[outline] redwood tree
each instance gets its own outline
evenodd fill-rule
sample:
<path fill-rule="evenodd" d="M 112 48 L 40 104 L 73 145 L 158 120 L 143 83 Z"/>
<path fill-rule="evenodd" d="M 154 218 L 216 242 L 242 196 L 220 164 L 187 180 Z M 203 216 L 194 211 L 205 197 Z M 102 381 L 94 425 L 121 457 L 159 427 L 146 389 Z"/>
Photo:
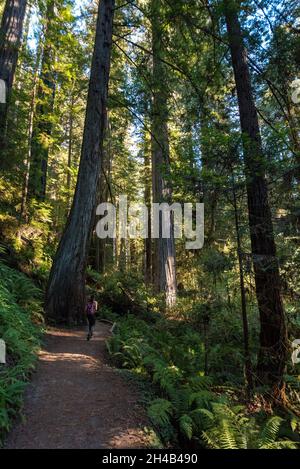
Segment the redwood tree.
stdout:
<path fill-rule="evenodd" d="M 153 93 L 151 114 L 152 124 L 152 185 L 153 203 L 171 203 L 172 193 L 168 179 L 170 168 L 169 139 L 168 128 L 168 99 L 166 67 L 162 59 L 162 42 L 163 38 L 162 13 L 162 4 L 161 0 L 152 0 L 151 5 L 152 42 L 153 62 Z M 169 238 L 162 238 L 162 218 L 160 215 L 160 235 L 158 239 L 154 239 L 153 265 L 153 282 L 157 292 L 165 292 L 167 306 L 173 306 L 176 301 L 177 291 L 175 257 L 175 244 L 173 228 L 173 222 L 172 224 Z"/>
<path fill-rule="evenodd" d="M 18 57 L 18 53 L 23 30 L 23 26 L 27 2 L 27 0 L 6 0 L 1 23 L 0 36 L 0 79 L 4 81 L 6 86 L 7 98 L 6 103 L 0 104 L 0 149 L 2 149 L 4 144 L 7 115 L 9 99 L 13 83 Z"/>
<path fill-rule="evenodd" d="M 45 38 L 42 57 L 41 70 L 37 95 L 37 104 L 34 118 L 31 145 L 31 160 L 29 180 L 29 196 L 35 197 L 39 200 L 44 200 L 46 195 L 46 189 L 48 166 L 49 149 L 51 138 L 53 123 L 52 117 L 54 108 L 55 94 L 55 74 L 53 68 L 55 61 L 55 53 L 54 46 L 55 40 L 56 12 L 56 4 L 55 0 L 49 0 L 47 4 L 45 23 Z"/>
<path fill-rule="evenodd" d="M 53 263 L 47 289 L 45 307 L 47 317 L 58 322 L 65 322 L 70 323 L 75 320 L 79 321 L 83 318 L 85 301 L 85 277 L 87 258 L 94 218 L 94 213 L 97 197 L 97 188 L 103 151 L 103 144 L 106 122 L 106 110 L 111 54 L 113 21 L 115 0 L 102 0 L 99 2 L 95 43 L 92 62 L 83 139 L 80 164 L 77 183 L 72 208 Z"/>
<path fill-rule="evenodd" d="M 279 268 L 276 253 L 270 206 L 268 196 L 268 188 L 265 174 L 266 160 L 263 152 L 257 110 L 255 106 L 247 58 L 247 53 L 243 43 L 243 39 L 238 14 L 239 2 L 235 0 L 224 0 L 226 22 L 236 85 L 243 142 L 248 204 L 249 222 L 257 299 L 260 317 L 260 347 L 257 366 L 258 384 L 272 385 L 279 395 L 283 387 L 283 376 L 286 360 L 287 338 L 284 309 L 281 297 Z"/>

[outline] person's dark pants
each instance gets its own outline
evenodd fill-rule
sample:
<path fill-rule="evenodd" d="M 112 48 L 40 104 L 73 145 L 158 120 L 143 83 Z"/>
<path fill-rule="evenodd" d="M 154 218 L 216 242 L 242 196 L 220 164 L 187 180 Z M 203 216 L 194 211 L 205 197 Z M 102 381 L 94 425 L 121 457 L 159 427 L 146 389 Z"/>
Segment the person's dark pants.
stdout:
<path fill-rule="evenodd" d="M 87 315 L 88 325 L 89 329 L 88 333 L 91 337 L 93 333 L 93 327 L 95 326 L 96 318 L 95 320 L 95 315 Z"/>

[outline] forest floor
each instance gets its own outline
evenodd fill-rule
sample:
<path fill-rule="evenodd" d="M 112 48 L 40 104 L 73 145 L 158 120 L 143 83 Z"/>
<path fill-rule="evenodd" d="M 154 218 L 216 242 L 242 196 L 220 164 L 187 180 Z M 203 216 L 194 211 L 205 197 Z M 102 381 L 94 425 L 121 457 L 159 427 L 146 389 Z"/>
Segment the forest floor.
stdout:
<path fill-rule="evenodd" d="M 93 339 L 89 343 L 86 339 L 86 329 L 48 329 L 43 347 L 40 352 L 37 368 L 26 391 L 22 418 L 15 426 L 6 440 L 5 448 L 10 449 L 54 449 L 58 448 L 85 449 L 114 448 L 146 448 L 148 443 L 144 429 L 147 423 L 145 412 L 139 404 L 139 397 L 136 390 L 109 365 L 106 352 L 105 341 L 109 334 L 109 327 L 98 322 Z"/>

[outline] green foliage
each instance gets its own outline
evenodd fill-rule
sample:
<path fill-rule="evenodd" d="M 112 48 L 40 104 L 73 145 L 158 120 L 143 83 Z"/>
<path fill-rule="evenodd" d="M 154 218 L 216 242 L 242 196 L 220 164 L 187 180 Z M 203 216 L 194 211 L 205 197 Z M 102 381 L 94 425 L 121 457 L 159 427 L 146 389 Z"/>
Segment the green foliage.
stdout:
<path fill-rule="evenodd" d="M 157 399 L 152 402 L 148 409 L 148 414 L 150 418 L 155 425 L 162 426 L 170 423 L 170 418 L 172 415 L 173 407 L 171 402 L 165 399 L 159 398 L 161 399 Z"/>
<path fill-rule="evenodd" d="M 207 429 L 203 431 L 202 435 L 209 448 L 214 449 L 299 449 L 299 443 L 280 436 L 280 429 L 283 419 L 278 416 L 269 417 L 259 426 L 254 417 L 245 416 L 244 407 L 238 406 L 230 407 L 224 404 L 214 403 L 211 411 L 201 410 L 205 419 Z"/>
<path fill-rule="evenodd" d="M 202 257 L 202 261 L 204 269 L 209 273 L 213 273 L 214 278 L 218 278 L 224 271 L 232 269 L 233 265 L 232 259 L 227 255 L 226 257 L 223 253 L 213 249 L 210 249 L 205 251 L 204 255 Z"/>
<path fill-rule="evenodd" d="M 179 420 L 179 425 L 181 433 L 188 439 L 191 440 L 193 435 L 193 430 L 194 424 L 193 420 L 190 415 L 185 414 L 181 416 Z"/>
<path fill-rule="evenodd" d="M 88 278 L 93 289 L 96 293 L 100 302 L 110 308 L 113 313 L 122 314 L 132 313 L 144 319 L 150 321 L 158 317 L 161 305 L 158 298 L 154 297 L 146 287 L 139 275 L 132 272 L 125 272 L 115 271 L 108 274 L 101 275 L 89 268 L 88 273 Z"/>
<path fill-rule="evenodd" d="M 41 311 L 41 293 L 26 276 L 0 263 L 0 337 L 6 342 L 7 358 L 7 365 L 0 365 L 0 442 L 5 432 L 9 430 L 12 418 L 15 417 L 21 406 L 22 402 L 22 396 L 29 373 L 33 370 L 36 358 L 36 352 L 39 346 L 40 326 L 42 320 Z"/>
<path fill-rule="evenodd" d="M 167 320 L 159 320 L 150 325 L 144 321 L 130 315 L 118 322 L 117 333 L 108 341 L 108 350 L 118 365 L 134 370 L 151 381 L 159 397 L 150 403 L 148 413 L 152 422 L 158 429 L 163 439 L 168 440 L 182 437 L 190 440 L 197 429 L 198 416 L 195 411 L 201 406 L 209 405 L 212 400 L 218 398 L 209 389 L 211 382 L 210 378 L 203 376 L 200 366 L 203 361 L 203 356 L 200 336 L 184 326 L 178 328 L 168 324 Z M 178 428 L 178 436 L 174 428 Z"/>
<path fill-rule="evenodd" d="M 204 357 L 201 334 L 196 332 L 188 325 L 181 322 L 177 324 L 162 318 L 150 324 L 132 315 L 118 319 L 118 325 L 115 333 L 107 343 L 108 351 L 118 366 L 124 367 L 149 380 L 157 397 L 149 402 L 148 414 L 152 423 L 165 443 L 177 444 L 179 442 L 192 440 L 201 447 L 224 449 L 258 448 L 265 449 L 297 448 L 298 441 L 297 430 L 298 421 L 290 421 L 289 430 L 283 428 L 282 422 L 288 423 L 289 418 L 285 420 L 277 415 L 267 419 L 264 415 L 250 415 L 245 405 L 236 405 L 237 397 L 224 387 L 221 394 L 218 390 L 216 380 L 203 374 Z"/>

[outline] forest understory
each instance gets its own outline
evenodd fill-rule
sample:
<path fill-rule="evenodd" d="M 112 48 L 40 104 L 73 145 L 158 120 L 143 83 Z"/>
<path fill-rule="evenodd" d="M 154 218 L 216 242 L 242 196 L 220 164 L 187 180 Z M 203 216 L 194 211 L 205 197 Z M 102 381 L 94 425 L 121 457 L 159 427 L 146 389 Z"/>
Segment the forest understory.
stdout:
<path fill-rule="evenodd" d="M 6 360 L 0 359 L 0 444 L 10 448 L 172 448 L 188 450 L 219 449 L 299 449 L 300 439 L 300 105 L 300 10 L 298 0 L 125 0 L 0 0 L 0 338 L 6 347 Z M 86 305 L 92 296 L 98 302 L 96 338 L 85 341 Z M 88 398 L 99 402 L 88 416 L 75 404 L 85 384 Z M 112 390 L 118 405 L 115 410 L 103 397 Z M 63 380 L 65 388 L 61 401 L 56 391 L 56 382 Z M 74 384 L 74 396 L 67 406 L 70 382 Z M 76 437 L 77 421 L 85 431 Z M 157 206 L 168 211 L 155 212 Z"/>

